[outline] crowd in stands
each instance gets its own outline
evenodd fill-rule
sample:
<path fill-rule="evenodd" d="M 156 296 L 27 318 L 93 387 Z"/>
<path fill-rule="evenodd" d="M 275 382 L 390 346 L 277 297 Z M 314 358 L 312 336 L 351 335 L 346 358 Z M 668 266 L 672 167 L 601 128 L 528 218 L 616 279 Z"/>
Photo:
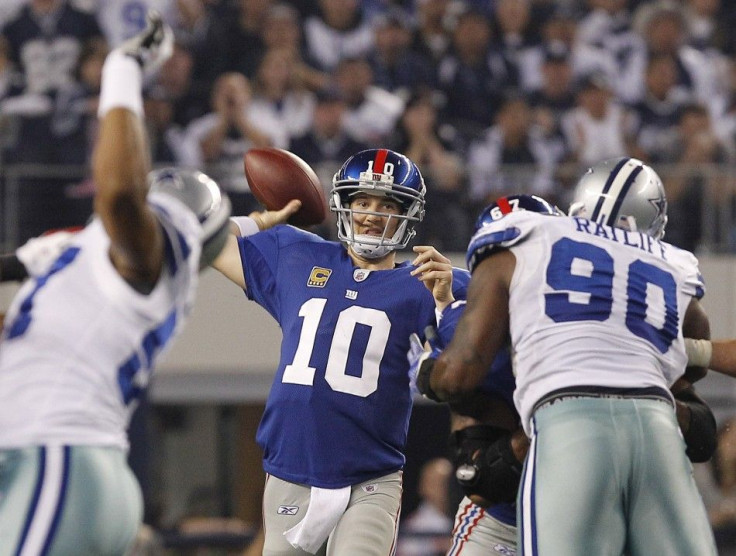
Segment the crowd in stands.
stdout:
<path fill-rule="evenodd" d="M 670 201 L 668 240 L 691 250 L 700 247 L 707 202 L 732 207 L 733 177 L 719 170 L 736 160 L 736 33 L 736 3 L 714 0 L 3 0 L 0 10 L 0 160 L 1 164 L 88 165 L 96 123 L 96 105 L 104 54 L 143 27 L 147 8 L 157 8 L 176 31 L 176 52 L 159 73 L 147 80 L 145 108 L 155 163 L 199 167 L 217 179 L 232 196 L 236 213 L 247 213 L 257 206 L 242 172 L 242 154 L 251 147 L 272 146 L 291 150 L 313 166 L 328 192 L 333 173 L 347 156 L 362 148 L 384 146 L 404 152 L 421 166 L 428 187 L 427 218 L 418 239 L 446 251 L 464 250 L 477 212 L 488 202 L 506 193 L 538 193 L 566 209 L 568 192 L 582 168 L 605 158 L 630 154 L 656 166 L 665 179 Z M 18 182 L 19 240 L 86 215 L 85 190 L 94 184 L 61 176 L 27 176 Z M 334 237 L 333 224 L 328 222 L 319 232 Z"/>

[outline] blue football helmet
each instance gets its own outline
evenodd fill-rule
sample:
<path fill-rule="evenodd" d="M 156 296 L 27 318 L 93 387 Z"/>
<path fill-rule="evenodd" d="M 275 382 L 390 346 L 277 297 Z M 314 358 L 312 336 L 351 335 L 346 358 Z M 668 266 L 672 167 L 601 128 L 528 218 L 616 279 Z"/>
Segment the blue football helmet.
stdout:
<path fill-rule="evenodd" d="M 512 195 L 500 198 L 483 209 L 476 221 L 473 235 L 468 248 L 466 258 L 467 267 L 472 272 L 479 262 L 492 253 L 496 243 L 482 234 L 477 236 L 479 231 L 486 226 L 501 219 L 506 215 L 512 212 L 523 211 L 529 211 L 556 216 L 565 216 L 560 209 L 538 196 L 522 194 L 523 195 Z"/>
<path fill-rule="evenodd" d="M 415 234 L 415 225 L 423 219 L 426 187 L 418 167 L 407 157 L 399 153 L 386 149 L 368 149 L 349 157 L 333 178 L 333 185 L 329 202 L 331 211 L 336 213 L 337 221 L 338 239 L 349 244 L 357 254 L 366 258 L 379 258 L 396 249 L 404 248 Z M 356 235 L 353 231 L 353 217 L 355 213 L 366 214 L 376 214 L 390 219 L 398 219 L 400 222 L 393 237 L 380 236 Z M 352 210 L 350 207 L 351 197 L 358 193 L 379 196 L 387 196 L 401 204 L 404 212 L 400 215 Z"/>
<path fill-rule="evenodd" d="M 502 218 L 508 213 L 523 210 L 559 216 L 563 215 L 562 211 L 539 196 L 521 194 L 523 195 L 512 195 L 500 198 L 483 209 L 475 223 L 474 233 L 484 226 L 489 224 Z"/>
<path fill-rule="evenodd" d="M 640 232 L 660 240 L 664 235 L 667 221 L 667 202 L 664 187 L 660 178 L 652 168 L 636 158 L 623 157 L 604 161 L 588 169 L 577 184 L 569 211 L 569 215 L 588 219 L 598 223 L 629 230 Z"/>

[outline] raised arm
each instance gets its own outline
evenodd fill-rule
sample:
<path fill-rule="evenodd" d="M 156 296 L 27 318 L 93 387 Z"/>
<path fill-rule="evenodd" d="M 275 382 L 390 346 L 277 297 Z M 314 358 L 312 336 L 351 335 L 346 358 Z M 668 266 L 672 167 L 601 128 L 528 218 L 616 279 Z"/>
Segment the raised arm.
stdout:
<path fill-rule="evenodd" d="M 171 53 L 173 36 L 159 16 L 151 14 L 146 30 L 109 54 L 104 64 L 99 108 L 100 128 L 93 158 L 93 174 L 97 187 L 94 206 L 111 240 L 110 258 L 122 277 L 143 291 L 149 291 L 156 282 L 163 264 L 163 239 L 155 217 L 145 202 L 148 190 L 147 175 L 151 166 L 148 144 L 143 125 L 142 81 L 144 69 L 152 69 L 164 61 Z"/>

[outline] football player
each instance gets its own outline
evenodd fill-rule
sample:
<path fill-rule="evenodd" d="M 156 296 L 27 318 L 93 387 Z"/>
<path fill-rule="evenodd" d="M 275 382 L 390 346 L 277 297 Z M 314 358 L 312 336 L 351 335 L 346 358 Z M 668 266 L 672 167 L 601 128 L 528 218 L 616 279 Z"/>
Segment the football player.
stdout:
<path fill-rule="evenodd" d="M 530 211 L 516 212 L 479 230 L 471 241 L 468 257 L 473 278 L 469 287 L 467 305 L 451 343 L 435 363 L 420 366 L 416 385 L 426 396 L 439 400 L 460 400 L 480 384 L 490 364 L 510 334 L 516 377 L 515 404 L 531 443 L 525 464 L 517 505 L 519 554 L 529 554 L 716 554 L 713 535 L 686 456 L 670 389 L 677 392 L 703 376 L 704 369 L 687 366 L 683 334 L 699 339 L 709 335 L 708 320 L 698 301 L 705 291 L 694 256 L 662 241 L 667 218 L 663 184 L 652 168 L 633 158 L 620 158 L 595 165 L 579 180 L 569 218 L 548 218 Z"/>
<path fill-rule="evenodd" d="M 257 435 L 267 476 L 263 504 L 266 554 L 357 554 L 389 556 L 394 549 L 401 499 L 404 451 L 412 403 L 407 356 L 410 333 L 422 334 L 426 326 L 435 322 L 435 313 L 462 295 L 469 276 L 430 246 L 417 246 L 415 260 L 396 263 L 396 251 L 407 245 L 424 213 L 425 184 L 418 168 L 409 158 L 387 149 L 370 149 L 351 156 L 334 176 L 329 208 L 336 214 L 339 242 L 327 241 L 311 233 L 286 225 L 267 228 L 273 223 L 268 212 L 236 219 L 239 234 L 232 236 L 214 266 L 244 290 L 248 298 L 262 305 L 279 323 L 283 333 L 280 361 Z"/>
<path fill-rule="evenodd" d="M 0 554 L 125 554 L 130 549 L 142 520 L 143 506 L 140 488 L 127 462 L 126 428 L 136 401 L 145 387 L 156 362 L 180 330 L 192 307 L 199 270 L 218 254 L 228 234 L 229 203 L 212 180 L 197 172 L 166 170 L 149 174 L 149 151 L 144 132 L 141 87 L 143 72 L 153 71 L 170 53 L 174 36 L 154 13 L 145 31 L 108 55 L 103 70 L 99 110 L 100 126 L 92 169 L 96 180 L 95 215 L 38 273 L 32 272 L 12 302 L 5 323 L 0 350 Z"/>

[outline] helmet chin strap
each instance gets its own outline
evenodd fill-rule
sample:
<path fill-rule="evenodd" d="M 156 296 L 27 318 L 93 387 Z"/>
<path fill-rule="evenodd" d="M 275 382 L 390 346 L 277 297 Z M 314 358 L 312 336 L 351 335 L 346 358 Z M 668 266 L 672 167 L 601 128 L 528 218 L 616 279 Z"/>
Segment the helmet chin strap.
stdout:
<path fill-rule="evenodd" d="M 396 248 L 395 246 L 389 245 L 377 245 L 366 242 L 365 239 L 375 239 L 371 236 L 361 235 L 355 235 L 350 244 L 353 251 L 360 256 L 367 259 L 374 259 L 381 258 L 387 255 Z"/>

